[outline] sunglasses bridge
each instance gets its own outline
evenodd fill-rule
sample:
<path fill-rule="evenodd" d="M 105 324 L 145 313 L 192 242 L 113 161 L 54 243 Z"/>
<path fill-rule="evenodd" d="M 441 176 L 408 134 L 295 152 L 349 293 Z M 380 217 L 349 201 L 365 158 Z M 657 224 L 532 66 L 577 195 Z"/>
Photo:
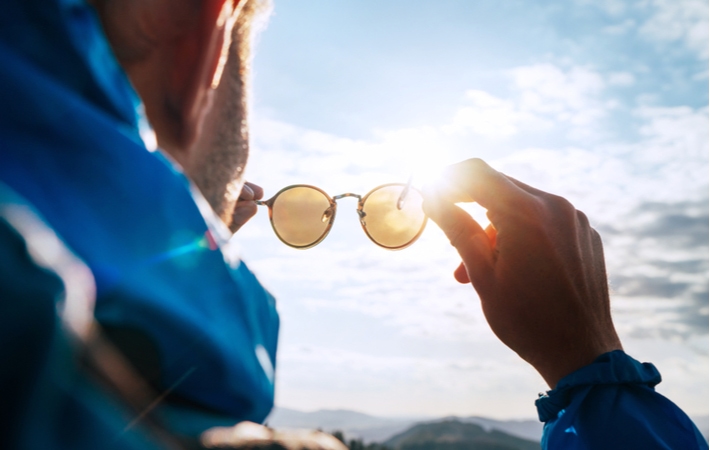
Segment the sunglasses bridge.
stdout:
<path fill-rule="evenodd" d="M 334 196 L 331 198 L 334 202 L 340 199 L 348 197 L 353 197 L 358 199 L 358 205 L 357 212 L 359 216 L 361 224 L 364 226 L 365 224 L 364 219 L 366 214 L 363 210 L 362 196 L 357 194 L 351 193 L 346 193 Z M 325 211 L 321 220 L 325 222 L 330 219 L 334 212 L 336 204 L 334 203 Z"/>

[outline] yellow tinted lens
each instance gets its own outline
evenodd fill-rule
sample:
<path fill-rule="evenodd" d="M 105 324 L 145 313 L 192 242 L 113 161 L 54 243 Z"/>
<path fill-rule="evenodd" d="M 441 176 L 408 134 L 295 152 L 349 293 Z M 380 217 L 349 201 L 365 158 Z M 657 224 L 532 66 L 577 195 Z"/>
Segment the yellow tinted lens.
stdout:
<path fill-rule="evenodd" d="M 412 243 L 422 232 L 426 221 L 426 217 L 422 209 L 423 198 L 417 190 L 410 188 L 404 198 L 399 210 L 398 203 L 406 185 L 390 185 L 378 188 L 370 193 L 364 201 L 363 207 L 364 217 L 364 228 L 373 241 L 384 247 L 393 249 L 402 248 Z"/>
<path fill-rule="evenodd" d="M 272 224 L 277 235 L 286 243 L 295 247 L 308 247 L 317 243 L 325 236 L 331 224 L 334 211 L 327 196 L 318 190 L 310 187 L 299 186 L 282 191 L 276 198 L 272 206 Z"/>

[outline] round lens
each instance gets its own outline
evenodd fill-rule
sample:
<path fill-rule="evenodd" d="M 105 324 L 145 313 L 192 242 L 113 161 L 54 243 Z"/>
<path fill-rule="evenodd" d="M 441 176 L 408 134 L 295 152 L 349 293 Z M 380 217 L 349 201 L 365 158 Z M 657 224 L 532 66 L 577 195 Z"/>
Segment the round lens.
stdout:
<path fill-rule="evenodd" d="M 405 192 L 406 184 L 380 186 L 364 197 L 362 210 L 364 214 L 362 221 L 365 231 L 374 242 L 383 247 L 391 249 L 398 249 L 406 247 L 415 241 L 424 229 L 426 222 L 426 217 L 422 209 L 423 199 L 419 191 L 410 187 Z"/>
<path fill-rule="evenodd" d="M 272 206 L 272 225 L 276 233 L 283 242 L 291 246 L 299 248 L 307 248 L 316 244 L 325 237 L 333 221 L 335 210 L 329 198 L 326 194 L 315 188 L 307 186 L 296 186 L 288 188 L 277 194 Z"/>

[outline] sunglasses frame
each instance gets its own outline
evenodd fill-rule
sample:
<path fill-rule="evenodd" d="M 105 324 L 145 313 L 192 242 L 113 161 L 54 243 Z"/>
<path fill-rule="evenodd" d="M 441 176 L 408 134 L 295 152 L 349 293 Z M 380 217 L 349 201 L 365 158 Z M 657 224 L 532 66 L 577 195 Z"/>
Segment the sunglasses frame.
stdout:
<path fill-rule="evenodd" d="M 330 231 L 334 222 L 337 211 L 337 200 L 348 197 L 353 197 L 358 199 L 357 209 L 356 209 L 361 227 L 367 236 L 372 242 L 381 247 L 390 250 L 400 250 L 405 248 L 416 242 L 423 232 L 428 221 L 428 217 L 424 214 L 424 219 L 420 228 L 416 235 L 406 243 L 400 246 L 393 247 L 384 245 L 376 241 L 367 230 L 365 218 L 366 214 L 363 209 L 365 203 L 371 194 L 382 188 L 393 186 L 400 186 L 420 192 L 406 183 L 388 183 L 375 187 L 363 196 L 352 193 L 346 193 L 338 195 L 332 197 L 323 190 L 315 186 L 306 184 L 295 184 L 284 187 L 268 200 L 259 200 L 255 202 L 258 205 L 264 205 L 268 207 L 269 217 L 270 223 L 274 232 L 280 241 L 290 247 L 303 250 L 311 248 L 317 245 L 325 239 Z M 332 210 L 327 227 L 319 238 L 312 243 L 304 245 L 294 245 L 284 240 L 279 233 L 276 228 L 273 221 L 273 205 L 275 201 L 282 193 L 291 189 L 300 187 L 313 189 L 324 195 L 331 205 L 327 208 Z"/>

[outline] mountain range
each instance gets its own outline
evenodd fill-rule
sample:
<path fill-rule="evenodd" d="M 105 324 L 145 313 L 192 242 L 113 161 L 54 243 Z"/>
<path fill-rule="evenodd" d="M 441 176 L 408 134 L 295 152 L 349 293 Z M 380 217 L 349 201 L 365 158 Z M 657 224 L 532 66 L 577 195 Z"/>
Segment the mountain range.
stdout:
<path fill-rule="evenodd" d="M 460 438 L 471 437 L 482 432 L 489 434 L 499 432 L 509 437 L 531 441 L 539 446 L 543 424 L 536 420 L 499 420 L 475 416 L 465 417 L 448 416 L 439 418 L 422 416 L 402 417 L 391 418 L 374 416 L 350 410 L 320 410 L 312 412 L 305 412 L 286 408 L 276 407 L 267 419 L 267 424 L 274 428 L 296 428 L 319 429 L 329 432 L 341 431 L 347 439 L 358 439 L 366 443 L 383 443 L 394 448 L 392 439 L 397 439 L 396 444 L 405 435 L 409 436 L 426 431 L 420 426 L 427 425 L 435 425 L 426 432 L 452 433 Z M 708 440 L 708 415 L 692 417 L 704 437 Z M 436 425 L 450 422 L 465 424 L 461 426 L 455 425 L 441 426 Z M 466 423 L 480 428 L 467 427 Z M 477 438 L 485 441 L 484 436 Z M 503 437 L 495 435 L 496 439 Z M 445 447 L 451 450 L 455 447 Z"/>
<path fill-rule="evenodd" d="M 486 432 L 496 430 L 518 438 L 539 442 L 542 431 L 542 424 L 536 420 L 512 420 L 504 421 L 474 416 L 468 417 L 460 417 L 450 416 L 441 418 L 419 416 L 391 418 L 379 417 L 348 410 L 320 410 L 313 412 L 306 412 L 285 408 L 276 407 L 266 421 L 269 426 L 275 428 L 300 428 L 321 429 L 328 432 L 342 431 L 347 439 L 360 439 L 366 443 L 376 442 L 381 443 L 420 424 L 437 423 L 448 421 L 455 421 L 466 424 L 474 424 Z"/>
<path fill-rule="evenodd" d="M 386 447 L 398 450 L 540 450 L 540 442 L 524 439 L 493 429 L 488 431 L 476 424 L 463 422 L 453 419 L 448 419 L 443 421 L 424 423 L 415 425 L 406 431 L 391 438 L 383 443 Z"/>

